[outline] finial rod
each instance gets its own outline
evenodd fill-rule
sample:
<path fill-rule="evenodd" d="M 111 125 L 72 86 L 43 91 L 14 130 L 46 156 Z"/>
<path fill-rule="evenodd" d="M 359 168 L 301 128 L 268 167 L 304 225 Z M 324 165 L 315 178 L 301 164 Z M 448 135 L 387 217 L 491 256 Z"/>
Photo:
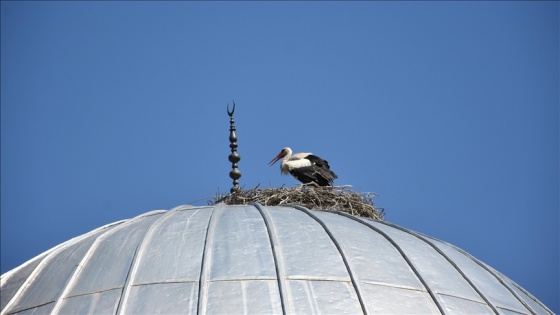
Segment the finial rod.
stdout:
<path fill-rule="evenodd" d="M 232 165 L 232 170 L 229 174 L 230 178 L 232 178 L 233 182 L 233 186 L 230 190 L 231 193 L 233 193 L 240 190 L 239 183 L 239 178 L 241 177 L 241 173 L 238 168 L 238 164 L 237 164 L 240 160 L 240 156 L 237 152 L 237 138 L 235 124 L 233 116 L 235 109 L 235 103 L 233 100 L 233 107 L 230 112 L 228 103 L 227 110 L 228 115 L 230 118 L 230 132 L 229 139 L 230 143 L 231 153 L 228 158 Z"/>

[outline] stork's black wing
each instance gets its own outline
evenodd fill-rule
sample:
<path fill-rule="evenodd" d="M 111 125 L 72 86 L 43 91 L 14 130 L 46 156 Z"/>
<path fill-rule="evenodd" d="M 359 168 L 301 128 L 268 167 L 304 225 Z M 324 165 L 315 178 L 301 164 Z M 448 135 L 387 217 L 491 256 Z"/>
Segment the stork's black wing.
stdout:
<path fill-rule="evenodd" d="M 311 163 L 310 166 L 293 169 L 290 172 L 293 176 L 303 183 L 307 183 L 314 182 L 321 186 L 333 186 L 333 180 L 337 178 L 337 175 L 331 171 L 328 162 L 315 155 L 309 155 L 304 159 L 308 159 Z"/>

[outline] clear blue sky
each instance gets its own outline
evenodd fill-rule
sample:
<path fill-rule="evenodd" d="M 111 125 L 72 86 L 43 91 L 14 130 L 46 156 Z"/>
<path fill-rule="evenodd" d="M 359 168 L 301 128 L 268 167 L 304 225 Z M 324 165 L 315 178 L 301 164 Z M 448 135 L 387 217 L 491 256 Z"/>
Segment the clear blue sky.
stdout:
<path fill-rule="evenodd" d="M 353 185 L 357 191 L 378 193 L 377 205 L 386 209 L 386 220 L 455 244 L 511 278 L 559 314 L 559 2 L 483 2 L 136 2 L 1 2 L 1 272 L 5 272 L 59 243 L 103 225 L 156 209 L 168 209 L 183 204 L 206 205 L 204 198 L 230 190 L 227 104 L 235 99 L 243 184 L 246 188 L 290 186 L 298 184 L 293 178 L 281 176 L 278 166 L 266 165 L 283 147 L 290 146 L 296 152 L 312 152 L 328 160 L 339 177 L 337 185 Z"/>

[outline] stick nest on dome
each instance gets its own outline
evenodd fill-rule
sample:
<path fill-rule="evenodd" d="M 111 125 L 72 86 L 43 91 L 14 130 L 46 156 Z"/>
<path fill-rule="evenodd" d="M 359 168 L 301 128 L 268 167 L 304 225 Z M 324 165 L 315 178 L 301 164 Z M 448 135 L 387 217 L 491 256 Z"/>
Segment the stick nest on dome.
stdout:
<path fill-rule="evenodd" d="M 358 216 L 371 218 L 379 220 L 383 220 L 384 211 L 375 207 L 373 200 L 375 193 L 357 193 L 348 186 L 322 187 L 308 186 L 304 186 L 258 189 L 258 186 L 252 189 L 246 190 L 241 189 L 233 193 L 225 195 L 218 195 L 209 202 L 212 205 L 222 202 L 229 205 L 243 205 L 255 202 L 266 206 L 289 205 L 299 205 L 309 209 L 333 210 L 345 212 Z"/>

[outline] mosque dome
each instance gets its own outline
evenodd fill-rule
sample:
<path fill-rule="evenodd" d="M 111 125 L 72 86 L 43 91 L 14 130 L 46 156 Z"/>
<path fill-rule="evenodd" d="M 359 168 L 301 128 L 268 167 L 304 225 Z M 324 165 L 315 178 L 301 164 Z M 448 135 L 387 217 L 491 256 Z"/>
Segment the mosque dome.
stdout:
<path fill-rule="evenodd" d="M 284 314 L 428 314 L 553 314 L 548 308 L 510 279 L 453 245 L 383 221 L 371 220 L 336 211 L 311 211 L 298 206 L 219 205 L 202 207 L 181 206 L 168 211 L 154 211 L 101 227 L 57 246 L 1 276 L 1 315 L 31 313 L 72 314 L 202 314 L 206 313 L 229 314 L 249 313 Z"/>

